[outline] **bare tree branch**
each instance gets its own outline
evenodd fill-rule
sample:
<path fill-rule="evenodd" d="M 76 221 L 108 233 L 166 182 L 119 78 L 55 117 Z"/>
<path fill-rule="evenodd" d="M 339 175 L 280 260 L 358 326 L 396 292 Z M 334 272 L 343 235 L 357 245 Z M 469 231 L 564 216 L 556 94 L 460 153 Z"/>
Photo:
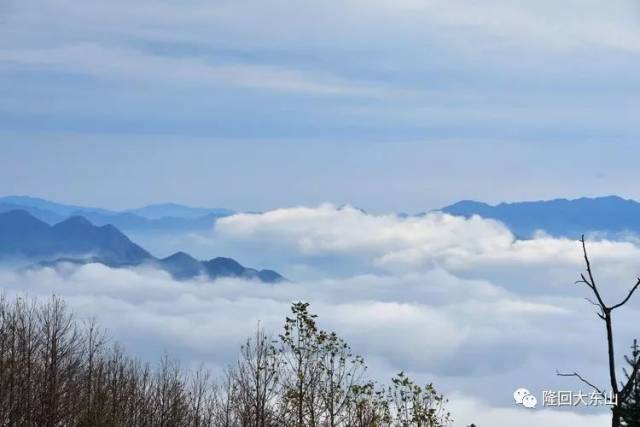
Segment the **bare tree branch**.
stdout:
<path fill-rule="evenodd" d="M 640 278 L 638 278 L 636 283 L 632 289 L 631 289 L 626 297 L 623 301 L 618 304 L 614 305 L 611 309 L 612 310 L 616 309 L 622 306 L 627 303 L 634 293 L 638 288 L 640 285 Z"/>
<path fill-rule="evenodd" d="M 592 284 L 585 278 L 584 274 L 582 274 L 580 275 L 581 279 L 574 282 L 576 284 L 581 284 L 581 283 L 585 284 L 589 287 L 592 288 Z"/>
<path fill-rule="evenodd" d="M 603 320 L 606 320 L 604 313 L 601 306 L 590 298 L 584 298 L 585 300 L 594 306 L 600 311 L 596 312 L 596 315 Z"/>
<path fill-rule="evenodd" d="M 576 372 L 570 373 L 562 373 L 558 371 L 556 371 L 557 376 L 564 377 L 575 377 L 592 388 L 599 393 L 604 395 L 603 391 L 599 388 Z"/>
<path fill-rule="evenodd" d="M 581 241 L 586 268 L 589 277 L 589 281 L 585 278 L 584 274 L 581 274 L 581 278 L 583 282 L 587 284 L 591 288 L 595 295 L 599 304 L 602 308 L 603 312 L 606 314 L 609 309 L 604 302 L 597 288 L 596 282 L 595 282 L 589 258 L 587 253 L 585 239 L 583 234 L 581 237 Z"/>

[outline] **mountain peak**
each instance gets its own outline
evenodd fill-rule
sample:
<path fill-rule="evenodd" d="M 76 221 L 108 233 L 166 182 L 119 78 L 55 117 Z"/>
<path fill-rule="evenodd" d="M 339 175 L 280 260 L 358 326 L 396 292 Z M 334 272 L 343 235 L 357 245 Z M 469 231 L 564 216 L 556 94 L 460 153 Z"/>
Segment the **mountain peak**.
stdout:
<path fill-rule="evenodd" d="M 235 260 L 230 258 L 221 257 L 217 257 L 205 262 L 204 263 L 208 271 L 214 272 L 217 274 L 223 273 L 229 275 L 240 275 L 244 272 L 245 268 L 239 263 Z"/>
<path fill-rule="evenodd" d="M 223 277 L 235 277 L 258 280 L 271 283 L 285 279 L 277 273 L 270 270 L 259 271 L 245 267 L 231 258 L 218 257 L 211 260 L 202 262 L 181 251 L 162 259 L 157 259 L 141 247 L 134 243 L 116 227 L 110 224 L 98 227 L 82 216 L 73 216 L 52 226 L 36 218 L 27 211 L 18 209 L 0 213 L 0 258 L 27 260 L 43 265 L 54 265 L 61 263 L 85 264 L 91 262 L 97 262 L 113 267 L 126 267 L 147 263 L 154 264 L 168 272 L 176 279 L 189 279 L 204 275 L 212 279 Z"/>
<path fill-rule="evenodd" d="M 89 227 L 93 227 L 93 224 L 83 216 L 76 215 L 70 217 L 63 221 L 55 225 L 55 227 L 83 227 L 81 228 Z"/>
<path fill-rule="evenodd" d="M 169 256 L 162 259 L 161 261 L 172 262 L 185 262 L 198 261 L 188 253 L 181 251 L 179 251 Z"/>
<path fill-rule="evenodd" d="M 96 227 L 84 217 L 76 216 L 71 217 L 53 226 L 39 220 L 27 212 L 18 210 L 0 214 L 0 257 L 25 257 L 40 261 L 44 261 L 63 256 L 71 257 L 76 256 L 86 257 L 88 255 L 99 257 L 111 263 L 120 264 L 138 264 L 151 258 L 150 254 L 130 240 L 114 227 Z"/>

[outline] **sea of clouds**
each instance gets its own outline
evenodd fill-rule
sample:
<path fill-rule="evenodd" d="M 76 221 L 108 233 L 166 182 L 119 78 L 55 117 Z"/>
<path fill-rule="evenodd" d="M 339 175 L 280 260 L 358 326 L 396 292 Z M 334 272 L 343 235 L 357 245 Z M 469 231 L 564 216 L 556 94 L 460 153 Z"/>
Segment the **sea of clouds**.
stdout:
<path fill-rule="evenodd" d="M 176 281 L 163 272 L 146 268 L 113 269 L 97 264 L 19 271 L 0 271 L 0 281 L 6 293 L 44 298 L 54 293 L 65 298 L 80 319 L 95 316 L 113 338 L 141 357 L 156 361 L 164 352 L 194 367 L 202 362 L 218 372 L 235 358 L 239 346 L 259 324 L 277 335 L 292 301 L 309 301 L 321 327 L 339 332 L 367 360 L 371 377 L 384 380 L 403 369 L 423 382 L 434 382 L 448 397 L 458 427 L 474 422 L 482 426 L 606 426 L 608 412 L 549 408 L 526 409 L 515 405 L 511 395 L 516 388 L 526 387 L 541 399 L 542 390 L 582 390 L 584 385 L 556 376 L 556 370 L 581 372 L 606 389 L 607 382 L 603 326 L 586 300 L 587 289 L 573 283 L 584 268 L 580 244 L 577 240 L 553 238 L 541 233 L 531 240 L 519 240 L 501 223 L 476 217 L 468 219 L 435 213 L 414 217 L 369 214 L 353 207 L 320 206 L 280 209 L 257 214 L 239 214 L 220 220 L 209 233 L 182 236 L 172 242 L 205 257 L 234 255 L 241 263 L 261 268 L 276 268 L 289 278 L 288 282 L 272 285 L 235 279 Z M 587 243 L 596 275 L 605 296 L 612 302 L 622 299 L 640 271 L 640 248 L 629 242 L 600 240 Z M 640 306 L 637 298 L 615 316 L 619 359 L 631 344 Z"/>

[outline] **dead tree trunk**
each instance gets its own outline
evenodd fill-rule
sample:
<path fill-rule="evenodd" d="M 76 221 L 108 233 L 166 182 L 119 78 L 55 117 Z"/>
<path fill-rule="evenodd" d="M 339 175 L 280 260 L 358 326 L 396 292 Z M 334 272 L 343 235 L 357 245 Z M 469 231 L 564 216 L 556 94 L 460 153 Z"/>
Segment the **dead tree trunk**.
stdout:
<path fill-rule="evenodd" d="M 612 313 L 617 309 L 623 306 L 628 302 L 640 285 L 640 277 L 623 300 L 617 304 L 613 305 L 607 305 L 602 296 L 594 277 L 586 248 L 584 235 L 582 235 L 581 240 L 583 255 L 586 267 L 586 277 L 584 273 L 580 275 L 580 279 L 575 283 L 586 285 L 591 291 L 596 299 L 587 298 L 585 299 L 597 308 L 597 315 L 605 324 L 607 344 L 608 366 L 608 370 L 611 388 L 611 392 L 615 403 L 611 408 L 612 414 L 612 427 L 621 427 L 621 405 L 628 399 L 632 389 L 633 381 L 629 380 L 622 384 L 618 382 L 614 345 L 613 321 Z M 592 388 L 596 391 L 604 396 L 605 392 L 600 388 L 585 379 L 579 373 L 563 373 L 557 372 L 558 376 L 570 376 L 575 377 Z M 635 378 L 640 368 L 640 361 L 633 368 L 631 378 Z"/>

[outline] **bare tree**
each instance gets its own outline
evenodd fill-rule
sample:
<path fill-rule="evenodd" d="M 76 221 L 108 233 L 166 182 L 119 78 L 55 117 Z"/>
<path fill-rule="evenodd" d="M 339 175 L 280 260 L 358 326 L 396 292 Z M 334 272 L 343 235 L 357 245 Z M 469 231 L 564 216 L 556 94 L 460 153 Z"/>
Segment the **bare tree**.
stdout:
<path fill-rule="evenodd" d="M 236 374 L 234 368 L 227 368 L 223 375 L 221 382 L 221 386 L 215 396 L 215 425 L 222 427 L 236 427 L 240 425 L 236 417 L 237 412 L 238 390 L 236 379 Z"/>
<path fill-rule="evenodd" d="M 580 238 L 585 265 L 586 273 L 581 274 L 579 280 L 575 283 L 585 285 L 591 292 L 594 297 L 585 299 L 597 309 L 597 316 L 604 322 L 606 333 L 606 341 L 608 361 L 608 372 L 613 400 L 615 404 L 611 407 L 612 415 L 612 427 L 621 427 L 621 407 L 627 400 L 631 393 L 634 381 L 639 372 L 640 362 L 636 362 L 626 381 L 619 383 L 618 379 L 615 352 L 615 343 L 613 329 L 613 312 L 622 307 L 630 300 L 640 285 L 640 278 L 638 278 L 627 294 L 619 303 L 612 305 L 607 304 L 604 300 L 594 276 L 586 247 L 584 235 Z M 590 387 L 598 393 L 604 396 L 605 391 L 578 373 L 558 373 L 556 375 L 574 377 Z"/>
<path fill-rule="evenodd" d="M 179 363 L 164 356 L 161 361 L 160 368 L 156 375 L 155 388 L 155 401 L 156 419 L 159 427 L 164 427 L 185 425 L 188 411 L 188 405 L 185 388 L 185 377 Z"/>
<path fill-rule="evenodd" d="M 38 424 L 47 427 L 52 427 L 64 424 L 75 414 L 74 400 L 76 391 L 75 386 L 77 376 L 80 371 L 80 350 L 77 327 L 71 314 L 69 314 L 63 301 L 59 298 L 54 296 L 38 313 L 42 340 L 41 353 L 41 359 L 44 363 L 44 382 L 41 386 L 41 409 Z"/>
<path fill-rule="evenodd" d="M 189 423 L 194 427 L 198 427 L 211 425 L 213 418 L 213 414 L 210 408 L 214 401 L 214 395 L 216 390 L 212 383 L 211 372 L 207 371 L 201 366 L 192 377 L 190 382 L 189 397 L 189 404 L 190 408 L 189 412 L 191 419 Z"/>
<path fill-rule="evenodd" d="M 263 329 L 258 325 L 254 339 L 248 339 L 241 348 L 240 355 L 235 372 L 238 384 L 239 394 L 243 400 L 243 405 L 249 418 L 247 422 L 248 427 L 265 427 L 277 425 L 275 407 L 281 362 L 279 357 L 279 353 L 272 341 L 265 333 Z"/>
<path fill-rule="evenodd" d="M 432 386 L 420 387 L 403 375 L 386 389 L 364 379 L 365 367 L 363 358 L 353 355 L 348 344 L 334 333 L 320 330 L 306 303 L 292 304 L 292 318 L 287 318 L 277 346 L 261 328 L 241 347 L 238 360 L 227 369 L 218 386 L 202 367 L 193 373 L 165 355 L 156 369 L 131 357 L 117 344 L 107 347 L 107 338 L 94 321 L 80 322 L 74 318 L 60 298 L 54 297 L 44 303 L 17 298 L 13 303 L 0 294 L 0 425 L 15 426 L 148 427 L 402 427 L 442 426 L 444 401 Z"/>

